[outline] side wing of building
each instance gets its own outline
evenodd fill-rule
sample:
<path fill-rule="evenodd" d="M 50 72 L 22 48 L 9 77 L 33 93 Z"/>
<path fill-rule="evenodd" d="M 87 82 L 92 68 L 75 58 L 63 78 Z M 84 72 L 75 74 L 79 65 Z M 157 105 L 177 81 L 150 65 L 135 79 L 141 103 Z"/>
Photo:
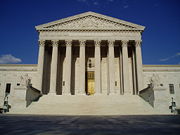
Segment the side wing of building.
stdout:
<path fill-rule="evenodd" d="M 143 69 L 144 83 L 144 88 L 149 86 L 148 85 L 153 82 L 151 81 L 156 81 L 157 85 L 159 85 L 159 89 L 157 93 L 160 93 L 157 95 L 161 102 L 169 102 L 169 105 L 171 105 L 172 99 L 172 97 L 174 102 L 175 100 L 177 108 L 180 108 L 180 65 L 143 65 Z"/>
<path fill-rule="evenodd" d="M 36 77 L 37 79 L 37 66 L 36 64 L 32 65 L 26 65 L 8 64 L 0 64 L 0 107 L 2 107 L 4 103 L 5 94 L 8 93 L 9 97 L 8 95 L 9 104 L 13 105 L 13 101 L 16 97 L 17 98 L 25 100 L 26 94 L 26 82 L 29 78 L 30 79 L 33 86 L 36 86 L 37 82 L 38 84 Z"/>

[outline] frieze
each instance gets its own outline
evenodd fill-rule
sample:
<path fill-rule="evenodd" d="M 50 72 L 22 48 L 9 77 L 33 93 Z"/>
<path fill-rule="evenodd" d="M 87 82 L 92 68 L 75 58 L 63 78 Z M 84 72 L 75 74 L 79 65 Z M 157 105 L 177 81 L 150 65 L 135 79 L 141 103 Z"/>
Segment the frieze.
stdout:
<path fill-rule="evenodd" d="M 96 36 L 101 37 L 122 37 L 120 38 L 125 37 L 130 38 L 134 39 L 133 38 L 137 40 L 141 40 L 141 34 L 138 32 L 84 32 L 86 31 L 78 32 L 61 32 L 55 31 L 57 32 L 41 32 L 39 37 L 41 38 L 39 39 L 43 39 L 47 38 L 47 39 L 49 38 L 50 39 L 70 37 L 80 37 L 78 38 L 85 37 L 98 37 Z"/>

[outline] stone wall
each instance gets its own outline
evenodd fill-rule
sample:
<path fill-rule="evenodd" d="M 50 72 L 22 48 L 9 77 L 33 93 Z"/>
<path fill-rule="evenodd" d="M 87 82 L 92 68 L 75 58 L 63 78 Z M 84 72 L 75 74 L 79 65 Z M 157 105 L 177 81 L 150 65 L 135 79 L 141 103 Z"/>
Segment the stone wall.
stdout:
<path fill-rule="evenodd" d="M 159 89 L 154 90 L 155 94 L 155 95 L 159 100 L 160 101 L 155 102 L 157 107 L 158 106 L 164 103 L 166 104 L 166 108 L 168 108 L 168 105 L 171 105 L 172 96 L 175 102 L 176 102 L 177 108 L 180 108 L 180 65 L 145 65 L 143 66 L 144 84 L 144 88 L 146 88 L 150 82 L 151 79 L 154 74 L 158 79 L 159 80 L 157 80 L 161 88 Z M 169 88 L 169 84 L 173 84 L 174 86 L 174 94 L 170 94 Z"/>
<path fill-rule="evenodd" d="M 34 87 L 36 87 L 38 83 L 37 65 L 15 65 L 7 64 L 9 65 L 4 64 L 0 64 L 0 107 L 2 107 L 4 102 L 5 92 L 6 88 L 6 84 L 9 83 L 11 84 L 10 92 L 8 96 L 8 100 L 10 105 L 13 104 L 13 100 L 18 97 L 20 99 L 24 99 L 25 101 L 26 91 L 26 79 L 29 78 L 31 79 L 31 83 L 32 83 Z"/>
<path fill-rule="evenodd" d="M 172 66 L 165 65 L 159 66 L 161 65 L 144 65 L 143 67 L 144 83 L 144 88 L 145 88 L 150 84 L 150 80 L 151 80 L 153 75 L 157 76 L 159 85 L 164 89 L 158 89 L 154 90 L 155 98 L 154 106 L 157 108 L 162 108 L 160 107 L 167 108 L 164 110 L 169 111 L 168 108 L 171 104 L 171 98 L 173 97 L 174 101 L 176 102 L 177 108 L 180 108 L 180 66 L 176 65 Z M 37 65 L 14 65 L 8 64 L 10 65 L 1 64 L 0 67 L 0 107 L 2 107 L 4 101 L 6 85 L 8 83 L 12 84 L 11 85 L 11 90 L 9 96 L 9 104 L 12 105 L 14 100 L 18 98 L 23 100 L 25 101 L 26 90 L 25 85 L 25 81 L 28 76 L 31 80 L 32 86 L 37 89 L 38 83 L 38 78 Z M 106 77 L 107 67 L 107 63 L 106 58 L 103 58 L 101 62 L 101 66 L 103 74 L 101 74 L 102 80 L 102 93 L 107 94 L 107 81 Z M 115 88 L 119 91 L 119 74 L 118 72 L 115 76 L 115 80 L 118 84 Z M 173 84 L 174 86 L 174 94 L 170 94 L 169 89 L 169 84 Z M 75 77 L 75 82 L 77 85 L 75 84 L 75 90 L 78 90 L 78 77 Z M 75 76 L 78 72 L 78 57 L 75 63 L 76 63 Z M 115 67 L 119 68 L 119 64 L 118 66 L 119 61 L 115 59 Z"/>

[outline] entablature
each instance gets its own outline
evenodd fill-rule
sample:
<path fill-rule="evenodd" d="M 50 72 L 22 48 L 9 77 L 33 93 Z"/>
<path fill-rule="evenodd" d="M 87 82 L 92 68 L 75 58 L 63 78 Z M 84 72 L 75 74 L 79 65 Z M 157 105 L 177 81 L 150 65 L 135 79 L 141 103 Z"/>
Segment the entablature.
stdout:
<path fill-rule="evenodd" d="M 92 40 L 98 38 L 102 40 L 112 39 L 119 40 L 123 40 L 125 39 L 130 40 L 141 40 L 141 33 L 136 31 L 107 31 L 109 32 L 97 31 L 92 32 L 86 31 L 76 31 L 70 32 L 66 31 L 62 32 L 58 31 L 44 31 L 39 34 L 39 39 L 46 40 L 65 39 L 88 39 Z"/>

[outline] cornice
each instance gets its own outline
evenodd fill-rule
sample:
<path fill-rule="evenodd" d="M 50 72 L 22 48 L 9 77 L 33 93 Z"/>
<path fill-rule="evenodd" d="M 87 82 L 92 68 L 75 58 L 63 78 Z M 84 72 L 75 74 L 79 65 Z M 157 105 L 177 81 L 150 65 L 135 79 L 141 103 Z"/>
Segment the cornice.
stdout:
<path fill-rule="evenodd" d="M 37 64 L 0 64 L 0 71 L 28 71 L 33 72 L 37 71 Z"/>
<path fill-rule="evenodd" d="M 11 67 L 37 67 L 37 64 L 0 64 L 0 67 L 6 66 Z"/>
<path fill-rule="evenodd" d="M 179 72 L 180 74 L 180 65 L 143 65 L 143 71 L 146 72 Z"/>
<path fill-rule="evenodd" d="M 62 28 L 64 29 L 57 29 L 47 28 L 43 28 L 37 31 L 40 31 L 38 32 L 45 31 L 64 31 L 62 32 L 66 31 L 70 31 L 68 32 L 75 31 L 79 32 L 82 31 L 86 31 L 90 32 L 88 31 L 92 32 L 97 31 L 103 31 L 104 32 L 111 31 L 109 32 L 114 31 L 120 32 L 122 31 L 129 32 L 127 31 L 133 32 L 131 31 L 140 32 L 144 32 L 142 30 L 132 29 L 114 29 L 116 28 L 112 29 L 103 29 L 99 28 L 95 29 L 89 29 L 83 28 L 79 29 L 81 28 L 77 29 L 76 28 L 72 29 L 68 28 L 66 29 Z"/>
<path fill-rule="evenodd" d="M 143 65 L 143 67 L 179 67 L 180 69 L 180 65 Z"/>
<path fill-rule="evenodd" d="M 180 72 L 180 69 L 143 69 L 143 72 Z"/>
<path fill-rule="evenodd" d="M 38 70 L 36 69 L 0 69 L 0 71 L 26 71 L 31 72 L 29 71 L 33 72 L 36 72 Z"/>

